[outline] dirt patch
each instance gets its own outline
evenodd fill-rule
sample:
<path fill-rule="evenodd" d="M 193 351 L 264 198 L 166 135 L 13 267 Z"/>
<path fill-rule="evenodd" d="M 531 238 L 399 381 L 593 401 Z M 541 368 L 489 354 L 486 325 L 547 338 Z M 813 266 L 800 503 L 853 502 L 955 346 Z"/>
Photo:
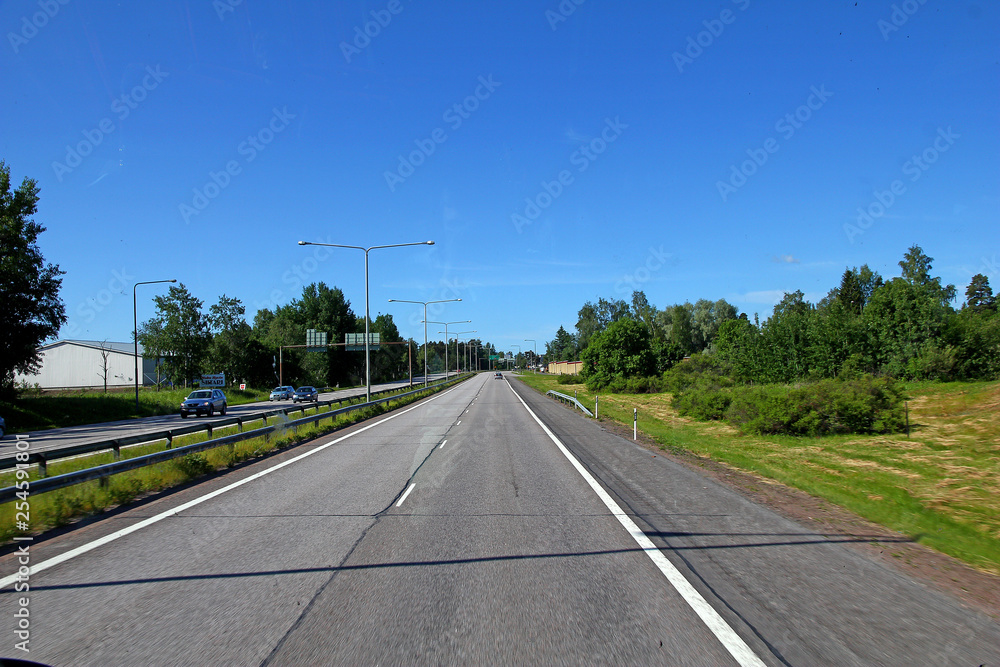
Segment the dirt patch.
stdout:
<path fill-rule="evenodd" d="M 869 542 L 848 542 L 847 546 L 930 587 L 935 588 L 1000 621 L 1000 576 L 979 571 L 960 561 L 919 544 L 907 541 L 908 537 L 871 522 L 851 512 L 826 501 L 768 479 L 739 470 L 720 462 L 677 449 L 664 449 L 649 437 L 640 434 L 639 443 L 682 465 L 699 470 L 740 493 L 751 501 L 761 504 L 817 533 L 850 536 L 876 536 Z M 606 430 L 631 440 L 632 429 L 608 420 L 601 420 Z"/>

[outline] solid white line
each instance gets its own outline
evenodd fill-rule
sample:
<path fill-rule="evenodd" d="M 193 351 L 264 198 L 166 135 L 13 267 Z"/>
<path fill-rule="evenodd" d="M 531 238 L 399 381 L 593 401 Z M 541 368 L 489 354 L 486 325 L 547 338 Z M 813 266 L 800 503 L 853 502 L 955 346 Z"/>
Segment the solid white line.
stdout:
<path fill-rule="evenodd" d="M 415 487 L 415 483 L 412 483 L 396 504 L 396 508 L 397 507 L 401 506 L 405 500 Z"/>
<path fill-rule="evenodd" d="M 294 463 L 354 436 L 416 409 L 459 388 L 456 386 L 423 402 L 368 425 L 309 451 L 229 485 L 137 523 L 124 529 L 115 532 L 37 564 L 29 565 L 29 576 L 50 568 L 174 515 Z M 9 586 L 18 580 L 19 574 L 0 578 L 0 589 Z"/>
<path fill-rule="evenodd" d="M 459 420 L 456 422 L 456 426 L 461 424 L 461 420 Z"/>
<path fill-rule="evenodd" d="M 508 385 L 514 394 L 529 413 L 599 497 L 646 554 L 741 666 L 746 667 L 766 667 L 766 665 L 703 597 L 620 507 L 615 501 L 528 406 L 509 383 Z"/>
<path fill-rule="evenodd" d="M 444 440 L 443 440 L 439 447 L 439 449 L 442 449 L 447 441 L 447 439 L 446 439 Z"/>

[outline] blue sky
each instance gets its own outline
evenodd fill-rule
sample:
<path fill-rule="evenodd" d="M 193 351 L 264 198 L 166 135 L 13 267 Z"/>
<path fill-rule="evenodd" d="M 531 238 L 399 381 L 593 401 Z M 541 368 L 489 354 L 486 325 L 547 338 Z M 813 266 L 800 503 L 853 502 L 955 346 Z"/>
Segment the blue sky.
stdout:
<path fill-rule="evenodd" d="M 934 259 L 934 273 L 963 291 L 974 273 L 986 273 L 997 289 L 1000 254 L 1000 5 L 946 0 L 788 2 L 745 0 L 692 3 L 580 1 L 481 3 L 388 1 L 308 3 L 225 0 L 159 4 L 64 0 L 9 0 L 0 4 L 3 132 L 0 153 L 18 184 L 25 175 L 39 181 L 42 253 L 65 271 L 62 294 L 69 318 L 61 337 L 126 341 L 132 336 L 132 283 L 176 277 L 209 307 L 223 294 L 243 300 L 250 322 L 258 308 L 286 304 L 314 280 L 341 287 L 359 314 L 364 310 L 363 253 L 297 246 L 299 239 L 364 246 L 434 240 L 436 245 L 371 251 L 371 311 L 392 313 L 403 334 L 422 340 L 419 307 L 387 300 L 464 299 L 435 309 L 434 320 L 472 320 L 471 328 L 503 349 L 551 340 L 560 324 L 572 332 L 580 305 L 600 297 L 628 299 L 636 287 L 658 308 L 703 298 L 726 300 L 764 320 L 784 292 L 800 289 L 814 302 L 837 284 L 845 267 L 866 264 L 890 278 L 909 245 L 918 244 Z M 153 316 L 152 297 L 166 286 L 139 286 L 139 320 Z"/>

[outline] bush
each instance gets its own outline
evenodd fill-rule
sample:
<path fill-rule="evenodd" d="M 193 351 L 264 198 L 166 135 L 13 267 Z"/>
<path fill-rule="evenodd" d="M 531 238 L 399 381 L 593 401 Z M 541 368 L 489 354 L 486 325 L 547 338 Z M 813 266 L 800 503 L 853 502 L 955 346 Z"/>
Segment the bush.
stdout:
<path fill-rule="evenodd" d="M 581 384 L 584 382 L 579 374 L 562 374 L 557 376 L 557 383 L 561 385 L 572 384 Z"/>
<path fill-rule="evenodd" d="M 725 413 L 725 419 L 746 433 L 763 434 L 817 435 L 855 433 L 890 433 L 902 430 L 904 424 L 902 391 L 893 380 L 864 375 L 852 380 L 830 379 L 798 386 L 770 385 L 734 389 L 732 400 Z"/>

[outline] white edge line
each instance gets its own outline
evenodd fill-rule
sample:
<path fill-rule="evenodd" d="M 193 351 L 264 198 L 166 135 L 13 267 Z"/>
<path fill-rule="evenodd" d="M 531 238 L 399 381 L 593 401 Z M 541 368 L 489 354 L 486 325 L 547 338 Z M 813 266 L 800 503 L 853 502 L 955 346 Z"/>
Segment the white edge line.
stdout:
<path fill-rule="evenodd" d="M 404 493 L 396 504 L 396 508 L 397 507 L 401 506 L 405 500 L 415 487 L 415 483 L 411 483 L 411 484 L 408 488 Z"/>
<path fill-rule="evenodd" d="M 352 432 L 281 463 L 217 490 L 189 501 L 183 504 L 86 544 L 80 546 L 37 564 L 29 566 L 28 576 L 41 572 L 162 520 L 186 510 L 303 459 L 365 431 L 425 405 L 429 402 L 445 395 L 459 388 L 454 387 L 446 391 L 416 405 Z M 0 578 L 0 590 L 19 580 L 20 573 Z"/>
<path fill-rule="evenodd" d="M 443 449 L 443 448 L 447 441 L 447 439 L 443 440 L 439 447 L 439 449 Z"/>
<path fill-rule="evenodd" d="M 764 663 L 743 640 L 644 533 L 621 509 L 615 501 L 582 465 L 577 460 L 508 383 L 511 390 L 523 406 L 595 492 L 645 553 L 661 571 L 667 579 L 740 665 L 744 667 L 767 667 Z"/>

